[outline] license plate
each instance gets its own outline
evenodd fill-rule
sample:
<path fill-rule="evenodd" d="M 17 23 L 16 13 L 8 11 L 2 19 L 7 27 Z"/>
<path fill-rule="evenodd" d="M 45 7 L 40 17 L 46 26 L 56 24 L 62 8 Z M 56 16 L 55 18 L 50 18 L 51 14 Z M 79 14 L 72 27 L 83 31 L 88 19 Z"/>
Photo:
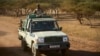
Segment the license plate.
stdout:
<path fill-rule="evenodd" d="M 50 45 L 50 48 L 59 48 L 61 46 L 59 45 Z"/>

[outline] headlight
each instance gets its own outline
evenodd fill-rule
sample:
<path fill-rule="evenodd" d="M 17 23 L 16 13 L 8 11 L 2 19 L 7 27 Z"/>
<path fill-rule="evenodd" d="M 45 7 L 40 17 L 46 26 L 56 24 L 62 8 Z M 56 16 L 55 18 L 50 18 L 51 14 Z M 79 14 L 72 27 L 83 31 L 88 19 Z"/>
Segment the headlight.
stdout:
<path fill-rule="evenodd" d="M 37 41 L 39 43 L 44 43 L 44 38 L 38 38 Z"/>
<path fill-rule="evenodd" d="M 68 42 L 68 38 L 67 37 L 63 37 L 63 42 Z"/>

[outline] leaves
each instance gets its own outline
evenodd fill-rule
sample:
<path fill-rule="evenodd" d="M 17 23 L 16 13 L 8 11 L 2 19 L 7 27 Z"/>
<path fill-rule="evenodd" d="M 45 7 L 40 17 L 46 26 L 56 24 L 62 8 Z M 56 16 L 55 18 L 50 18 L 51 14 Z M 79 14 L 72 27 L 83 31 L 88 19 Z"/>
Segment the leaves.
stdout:
<path fill-rule="evenodd" d="M 50 8 L 54 9 L 58 8 L 63 9 L 67 11 L 72 11 L 81 13 L 85 14 L 89 14 L 90 12 L 90 14 L 96 11 L 100 11 L 100 2 L 99 4 L 100 0 L 0 0 L 0 8 L 13 9 L 19 8 L 23 8 L 34 9 L 39 2 L 43 7 L 43 8 L 47 9 L 45 8 Z"/>

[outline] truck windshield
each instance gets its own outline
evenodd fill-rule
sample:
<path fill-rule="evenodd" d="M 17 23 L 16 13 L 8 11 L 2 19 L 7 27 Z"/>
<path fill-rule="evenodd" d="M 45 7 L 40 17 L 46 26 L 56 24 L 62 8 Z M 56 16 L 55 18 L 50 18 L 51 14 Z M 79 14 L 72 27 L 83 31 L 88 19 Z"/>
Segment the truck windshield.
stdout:
<path fill-rule="evenodd" d="M 58 25 L 56 21 L 35 21 L 37 22 L 32 22 L 31 25 L 31 31 L 47 31 L 58 30 L 59 29 Z"/>

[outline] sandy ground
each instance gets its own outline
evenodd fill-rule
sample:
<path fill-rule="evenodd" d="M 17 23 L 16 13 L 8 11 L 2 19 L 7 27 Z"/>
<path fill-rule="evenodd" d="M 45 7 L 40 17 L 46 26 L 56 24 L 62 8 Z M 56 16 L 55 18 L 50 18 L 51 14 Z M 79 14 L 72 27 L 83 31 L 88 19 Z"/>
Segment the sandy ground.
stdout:
<path fill-rule="evenodd" d="M 17 17 L 17 19 L 14 17 L 8 17 L 0 16 L 0 56 L 31 56 L 31 53 L 29 52 L 23 52 L 20 45 L 20 41 L 18 39 L 18 29 L 17 31 L 18 27 L 19 20 Z M 89 41 L 86 39 L 76 38 L 72 36 L 68 36 L 70 37 L 69 40 L 70 38 L 71 47 L 69 51 L 69 56 L 100 56 L 100 51 L 98 51 L 98 48 L 100 48 L 100 43 L 95 42 L 91 41 Z M 54 55 L 49 55 L 52 56 L 56 56 Z"/>

